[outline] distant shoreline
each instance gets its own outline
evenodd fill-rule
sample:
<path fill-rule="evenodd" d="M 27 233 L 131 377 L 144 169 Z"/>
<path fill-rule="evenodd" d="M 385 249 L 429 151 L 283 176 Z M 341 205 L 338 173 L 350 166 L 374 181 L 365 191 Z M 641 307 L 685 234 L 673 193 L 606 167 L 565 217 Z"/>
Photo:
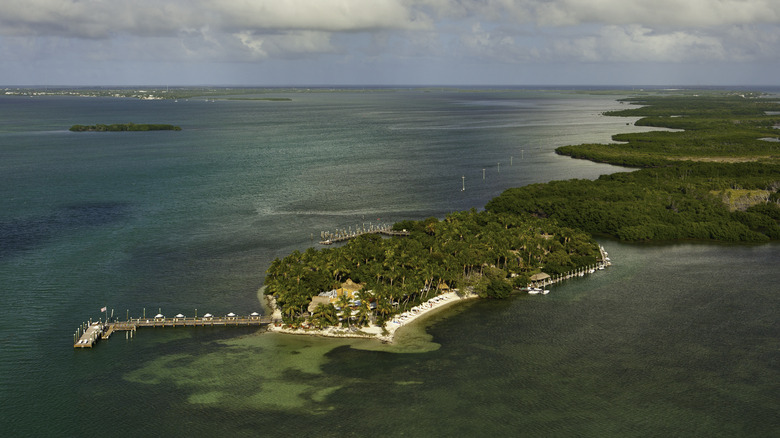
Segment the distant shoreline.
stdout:
<path fill-rule="evenodd" d="M 181 127 L 168 124 L 144 124 L 127 123 L 123 124 L 116 124 L 76 125 L 71 126 L 69 130 L 73 132 L 121 132 L 130 131 L 134 132 L 143 131 L 150 131 L 167 130 L 180 131 Z"/>

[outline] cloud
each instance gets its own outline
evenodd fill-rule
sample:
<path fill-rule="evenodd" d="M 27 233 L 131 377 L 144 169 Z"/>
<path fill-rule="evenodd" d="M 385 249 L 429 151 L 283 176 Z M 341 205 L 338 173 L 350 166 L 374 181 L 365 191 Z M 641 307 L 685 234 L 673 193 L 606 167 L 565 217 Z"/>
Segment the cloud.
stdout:
<path fill-rule="evenodd" d="M 148 43 L 157 51 L 181 59 L 209 59 L 242 61 L 310 54 L 335 53 L 341 50 L 331 44 L 332 34 L 426 31 L 434 26 L 425 14 L 413 8 L 403 0 L 95 0 L 4 0 L 0 6 L 0 37 L 5 36 L 5 44 L 20 43 L 21 38 L 54 38 L 81 39 L 84 47 L 89 47 L 92 56 L 112 57 L 120 45 L 124 57 L 137 56 L 129 49 Z M 103 39 L 113 41 L 112 46 L 100 43 Z M 103 55 L 94 52 L 105 48 Z"/>
<path fill-rule="evenodd" d="M 203 28 L 224 32 L 296 30 L 337 32 L 350 32 L 380 29 L 425 29 L 432 25 L 424 14 L 417 13 L 399 0 L 132 0 L 5 0 L 0 7 L 0 35 L 16 35 L 61 36 L 83 38 L 107 38 L 117 34 L 127 34 L 141 36 L 173 36 Z"/>
<path fill-rule="evenodd" d="M 556 41 L 551 45 L 557 56 L 567 56 L 587 62 L 687 62 L 701 60 L 721 60 L 725 58 L 725 51 L 720 41 L 715 37 L 679 31 L 667 33 L 655 33 L 650 29 L 639 25 L 619 26 L 612 25 L 602 28 L 598 34 L 593 36 Z"/>
<path fill-rule="evenodd" d="M 229 63 L 242 64 L 297 60 L 341 66 L 368 63 L 435 69 L 425 66 L 466 64 L 485 69 L 503 65 L 514 70 L 519 64 L 625 62 L 637 63 L 732 62 L 776 62 L 780 57 L 780 0 L 771 0 L 1 0 L 0 5 L 0 54 L 20 62 L 44 62 L 49 58 L 63 65 L 81 60 L 100 62 L 144 62 Z"/>
<path fill-rule="evenodd" d="M 511 22 L 518 24 L 532 23 L 539 26 L 548 27 L 574 26 L 582 24 L 622 25 L 639 24 L 648 26 L 697 27 L 722 26 L 755 23 L 780 23 L 780 3 L 775 0 L 557 0 L 419 0 L 411 3 L 437 17 L 461 18 L 478 17 L 482 20 Z"/>
<path fill-rule="evenodd" d="M 286 54 L 311 53 L 327 53 L 336 51 L 330 41 L 330 34 L 326 32 L 314 31 L 301 31 L 289 32 L 277 35 L 271 34 L 258 34 L 248 31 L 243 31 L 235 35 L 244 47 L 249 50 L 251 59 L 262 59 L 272 56 L 284 57 Z"/>
<path fill-rule="evenodd" d="M 754 23 L 778 23 L 780 19 L 780 2 L 773 0 L 655 0 L 651 1 L 641 0 L 555 0 L 546 2 L 535 2 L 534 15 L 537 23 L 547 26 L 568 26 L 586 23 L 601 23 L 607 25 L 625 25 L 640 24 L 648 26 L 669 27 L 707 27 Z"/>
<path fill-rule="evenodd" d="M 509 62 L 537 61 L 562 62 L 577 60 L 588 62 L 663 62 L 776 60 L 780 58 L 780 47 L 773 44 L 778 38 L 780 19 L 780 0 L 598 0 L 427 0 L 418 3 L 437 23 L 443 20 L 462 21 L 470 27 L 461 26 L 460 37 L 462 49 L 476 56 L 496 59 L 502 56 Z"/>

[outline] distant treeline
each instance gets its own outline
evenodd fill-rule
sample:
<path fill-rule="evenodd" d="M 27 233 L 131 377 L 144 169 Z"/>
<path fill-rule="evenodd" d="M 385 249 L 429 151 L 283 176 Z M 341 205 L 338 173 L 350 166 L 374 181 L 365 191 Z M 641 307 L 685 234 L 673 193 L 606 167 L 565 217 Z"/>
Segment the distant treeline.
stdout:
<path fill-rule="evenodd" d="M 669 165 L 685 160 L 694 161 L 748 159 L 754 160 L 775 159 L 780 155 L 780 142 L 764 140 L 779 138 L 780 132 L 775 127 L 780 125 L 780 103 L 764 98 L 747 98 L 740 94 L 717 95 L 651 96 L 623 99 L 622 101 L 644 106 L 624 110 L 604 113 L 609 116 L 643 116 L 634 125 L 675 129 L 683 131 L 655 131 L 617 134 L 611 138 L 618 143 L 608 144 L 584 144 L 560 147 L 555 151 L 560 154 L 593 161 L 633 167 L 653 167 Z"/>
<path fill-rule="evenodd" d="M 264 97 L 230 97 L 225 100 L 237 100 L 258 101 L 262 101 L 283 102 L 292 101 L 292 98 Z"/>
<path fill-rule="evenodd" d="M 756 242 L 780 239 L 780 205 L 780 165 L 760 163 L 699 163 L 683 162 L 673 167 L 663 167 L 601 176 L 596 181 L 578 179 L 531 185 L 507 190 L 486 205 L 486 210 L 496 213 L 527 214 L 555 220 L 561 225 L 586 231 L 593 234 L 611 236 L 627 241 L 715 240 Z M 731 212 L 729 200 L 736 189 L 760 195 L 761 202 Z"/>
<path fill-rule="evenodd" d="M 85 125 L 75 125 L 71 126 L 70 131 L 77 132 L 109 132 L 132 131 L 144 131 L 167 130 L 181 131 L 180 127 L 168 124 L 143 124 L 127 123 L 125 124 L 107 124 Z"/>
<path fill-rule="evenodd" d="M 486 210 L 497 213 L 527 214 L 556 220 L 562 225 L 601 235 L 608 235 L 627 241 L 710 240 L 754 242 L 780 239 L 780 142 L 764 140 L 779 137 L 780 104 L 771 100 L 734 93 L 708 95 L 643 96 L 623 100 L 645 106 L 605 114 L 613 116 L 644 116 L 635 125 L 674 128 L 682 131 L 656 131 L 614 135 L 615 144 L 588 144 L 560 147 L 556 153 L 579 158 L 619 165 L 644 168 L 637 171 L 603 176 L 594 181 L 586 180 L 557 181 L 510 189 L 487 203 Z"/>

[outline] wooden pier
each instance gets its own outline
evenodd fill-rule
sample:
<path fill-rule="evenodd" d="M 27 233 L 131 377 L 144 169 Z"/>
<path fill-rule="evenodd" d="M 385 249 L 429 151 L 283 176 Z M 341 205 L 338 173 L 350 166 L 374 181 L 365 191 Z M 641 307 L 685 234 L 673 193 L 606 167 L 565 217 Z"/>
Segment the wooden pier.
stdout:
<path fill-rule="evenodd" d="M 342 231 L 334 233 L 326 232 L 321 233 L 323 240 L 318 242 L 323 245 L 328 245 L 349 240 L 365 234 L 378 234 L 390 236 L 409 236 L 410 232 L 406 230 L 396 231 L 389 227 L 382 227 L 384 228 L 361 229 L 354 231 Z"/>
<path fill-rule="evenodd" d="M 92 348 L 99 339 L 108 339 L 115 331 L 129 331 L 131 336 L 139 327 L 223 327 L 264 326 L 272 322 L 270 317 L 252 314 L 248 316 L 235 316 L 215 317 L 211 316 L 197 317 L 178 317 L 168 318 L 164 317 L 150 318 L 131 318 L 125 321 L 94 322 L 88 325 L 79 337 L 80 328 L 75 337 L 79 339 L 74 343 L 74 348 Z"/>

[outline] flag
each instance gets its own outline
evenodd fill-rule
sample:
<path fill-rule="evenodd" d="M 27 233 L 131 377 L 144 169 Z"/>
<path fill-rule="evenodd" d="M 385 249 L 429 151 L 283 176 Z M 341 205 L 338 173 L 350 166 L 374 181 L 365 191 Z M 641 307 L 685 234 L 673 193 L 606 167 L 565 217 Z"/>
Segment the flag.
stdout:
<path fill-rule="evenodd" d="M 107 307 L 102 307 L 100 310 L 100 312 L 105 312 L 107 311 Z"/>

